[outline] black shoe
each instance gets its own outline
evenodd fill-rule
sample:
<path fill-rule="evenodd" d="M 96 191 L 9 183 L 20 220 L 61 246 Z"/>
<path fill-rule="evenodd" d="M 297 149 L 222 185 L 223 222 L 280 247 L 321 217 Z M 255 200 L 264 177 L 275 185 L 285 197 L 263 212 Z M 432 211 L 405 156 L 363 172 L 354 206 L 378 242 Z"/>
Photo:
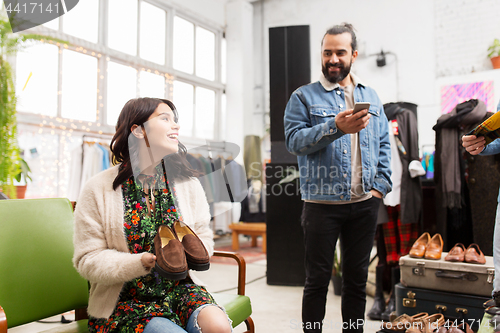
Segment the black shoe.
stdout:
<path fill-rule="evenodd" d="M 381 313 L 381 318 L 383 321 L 390 322 L 390 319 L 391 313 L 395 311 L 395 297 L 393 297 L 391 296 L 387 305 L 384 312 Z"/>
<path fill-rule="evenodd" d="M 395 311 L 396 310 L 395 305 L 395 286 L 399 281 L 400 283 L 400 270 L 399 266 L 396 266 L 391 268 L 391 286 L 392 284 L 391 295 L 389 301 L 385 310 L 382 314 L 381 316 L 383 321 L 391 321 L 390 319 L 391 313 Z"/>
<path fill-rule="evenodd" d="M 482 304 L 485 309 L 492 307 L 500 307 L 500 291 L 495 291 L 492 296 L 492 299 L 489 300 Z"/>

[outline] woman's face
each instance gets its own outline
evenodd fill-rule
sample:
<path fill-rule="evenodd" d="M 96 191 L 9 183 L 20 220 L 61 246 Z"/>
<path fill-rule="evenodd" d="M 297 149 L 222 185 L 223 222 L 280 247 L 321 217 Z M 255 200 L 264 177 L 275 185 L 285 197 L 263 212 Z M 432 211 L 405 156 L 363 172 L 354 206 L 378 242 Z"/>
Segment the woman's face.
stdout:
<path fill-rule="evenodd" d="M 148 120 L 144 125 L 149 143 L 155 160 L 158 160 L 169 154 L 176 153 L 178 150 L 178 138 L 180 126 L 175 121 L 174 113 L 166 103 L 160 103 L 154 112 L 148 119 Z"/>

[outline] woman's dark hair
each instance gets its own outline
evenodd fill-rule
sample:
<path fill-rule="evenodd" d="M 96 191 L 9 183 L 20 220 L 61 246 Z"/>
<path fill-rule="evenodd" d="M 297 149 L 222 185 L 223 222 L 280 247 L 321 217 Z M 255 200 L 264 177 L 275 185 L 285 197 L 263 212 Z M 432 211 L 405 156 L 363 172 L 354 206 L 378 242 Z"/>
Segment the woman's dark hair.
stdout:
<path fill-rule="evenodd" d="M 129 148 L 129 136 L 131 133 L 131 127 L 135 124 L 140 126 L 144 124 L 154 112 L 160 103 L 164 103 L 168 105 L 173 112 L 175 122 L 178 122 L 178 113 L 174 105 L 171 101 L 165 99 L 149 98 L 136 98 L 128 101 L 124 106 L 117 120 L 116 131 L 111 141 L 110 150 L 112 151 L 114 163 L 122 163 L 122 167 L 119 172 L 113 183 L 114 190 L 133 175 L 133 172 Z M 168 167 L 169 172 L 168 176 L 174 178 L 185 178 L 198 176 L 198 172 L 194 170 L 186 159 L 187 150 L 185 146 L 179 142 L 179 148 L 178 152 L 167 156 L 163 159 Z"/>
<path fill-rule="evenodd" d="M 352 38 L 351 41 L 351 46 L 353 55 L 354 53 L 357 49 L 357 41 L 353 26 L 351 24 L 347 23 L 343 23 L 339 25 L 336 25 L 327 30 L 327 31 L 323 37 L 323 41 L 326 35 L 338 35 L 344 33 L 350 33 Z"/>

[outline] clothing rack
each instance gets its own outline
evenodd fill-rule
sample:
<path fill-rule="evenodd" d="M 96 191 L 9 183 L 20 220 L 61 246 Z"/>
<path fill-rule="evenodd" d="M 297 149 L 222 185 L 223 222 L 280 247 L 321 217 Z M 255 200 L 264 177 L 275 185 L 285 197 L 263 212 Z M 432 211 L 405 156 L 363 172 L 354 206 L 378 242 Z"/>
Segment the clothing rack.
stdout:
<path fill-rule="evenodd" d="M 82 137 L 82 141 L 87 142 L 99 142 L 99 140 L 107 140 L 108 142 L 112 139 L 112 135 L 110 134 L 84 134 Z M 86 141 L 85 138 L 95 139 L 93 140 L 95 141 Z M 110 137 L 111 135 L 111 139 Z"/>
<path fill-rule="evenodd" d="M 98 143 L 103 144 L 109 146 L 109 141 L 111 140 L 110 135 L 112 138 L 112 134 L 84 134 L 82 137 L 82 163 L 81 163 L 83 166 L 85 156 L 84 149 L 84 147 L 85 143 L 90 144 Z M 92 141 L 85 140 L 85 138 L 95 139 Z M 105 142 L 100 142 L 100 140 L 108 140 L 104 143 Z"/>
<path fill-rule="evenodd" d="M 204 152 L 208 152 L 208 158 L 213 159 L 212 152 L 219 152 L 230 153 L 229 157 L 232 158 L 233 154 L 233 153 L 228 147 L 228 145 L 226 141 L 209 141 L 206 145 L 198 146 L 196 146 L 192 148 L 188 148 L 188 153 L 193 152 L 198 152 L 202 151 Z"/>

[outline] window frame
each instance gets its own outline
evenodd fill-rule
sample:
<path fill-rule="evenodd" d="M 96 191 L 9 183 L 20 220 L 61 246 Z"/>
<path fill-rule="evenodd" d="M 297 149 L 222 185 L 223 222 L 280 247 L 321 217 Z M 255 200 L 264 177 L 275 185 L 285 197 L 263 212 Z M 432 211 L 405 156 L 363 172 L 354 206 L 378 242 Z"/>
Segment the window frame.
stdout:
<path fill-rule="evenodd" d="M 73 127 L 72 135 L 95 134 L 113 134 L 115 130 L 114 125 L 107 125 L 107 60 L 133 67 L 137 70 L 136 95 L 129 98 L 139 96 L 140 71 L 145 70 L 165 76 L 166 81 L 165 88 L 166 93 L 165 98 L 172 100 L 172 88 L 173 80 L 178 80 L 192 85 L 196 88 L 201 87 L 215 91 L 215 106 L 214 137 L 204 139 L 187 136 L 181 136 L 182 142 L 192 142 L 222 140 L 226 137 L 220 130 L 221 112 L 222 108 L 221 103 L 222 96 L 225 91 L 225 85 L 221 80 L 221 46 L 225 28 L 208 20 L 177 6 L 163 3 L 159 0 L 137 0 L 138 25 L 137 38 L 137 56 L 132 56 L 110 48 L 107 45 L 108 32 L 107 28 L 108 8 L 109 0 L 99 0 L 98 35 L 98 43 L 93 43 L 63 32 L 64 22 L 64 15 L 58 18 L 59 22 L 59 30 L 55 30 L 42 26 L 38 26 L 24 31 L 28 33 L 35 33 L 49 36 L 67 41 L 70 45 L 55 43 L 59 48 L 58 67 L 58 99 L 56 116 L 49 116 L 22 111 L 18 111 L 18 122 L 27 125 L 33 125 L 49 129 L 49 126 L 43 126 L 45 120 L 55 124 L 56 128 L 63 129 L 68 121 L 78 126 Z M 62 97 L 61 93 L 62 85 L 62 51 L 65 48 L 90 55 L 94 52 L 97 58 L 98 81 L 96 122 L 83 122 L 85 126 L 80 126 L 81 121 L 61 117 Z M 198 26 L 214 33 L 215 37 L 215 72 L 214 81 L 173 69 L 173 23 L 175 15 L 194 24 L 194 73 L 196 73 L 196 30 Z M 142 1 L 146 2 L 165 11 L 166 16 L 165 49 L 165 64 L 162 65 L 140 58 L 140 13 Z M 16 57 L 12 56 L 10 60 L 15 70 Z M 195 118 L 193 118 L 193 128 L 195 128 Z"/>

